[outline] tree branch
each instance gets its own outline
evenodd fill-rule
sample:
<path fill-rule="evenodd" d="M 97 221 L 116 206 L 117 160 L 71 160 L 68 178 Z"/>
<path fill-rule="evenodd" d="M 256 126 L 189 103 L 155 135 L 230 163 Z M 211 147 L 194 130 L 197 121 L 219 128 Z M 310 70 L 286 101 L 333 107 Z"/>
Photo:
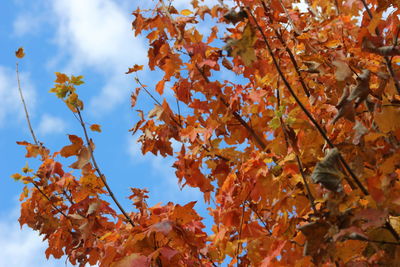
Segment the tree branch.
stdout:
<path fill-rule="evenodd" d="M 299 169 L 300 172 L 304 183 L 306 188 L 306 192 L 312 208 L 316 215 L 317 211 L 314 202 L 314 197 L 313 197 L 303 169 L 303 165 L 298 154 L 296 153 L 295 153 Z M 285 123 L 281 115 L 280 120 L 281 124 L 283 132 L 284 132 L 285 139 L 287 146 L 292 145 L 289 141 L 289 135 L 286 128 Z M 280 102 L 279 83 L 279 79 L 278 77 L 276 93 L 277 97 L 277 107 L 279 111 L 280 106 Z"/>
<path fill-rule="evenodd" d="M 93 151 L 86 127 L 81 114 L 79 107 L 75 107 L 82 127 L 83 129 L 86 141 L 90 154 L 92 162 L 98 175 L 102 181 L 111 197 L 128 222 L 133 226 L 131 227 L 135 227 L 135 225 L 131 218 L 128 215 L 119 202 L 116 198 L 113 192 L 108 184 L 95 159 Z"/>

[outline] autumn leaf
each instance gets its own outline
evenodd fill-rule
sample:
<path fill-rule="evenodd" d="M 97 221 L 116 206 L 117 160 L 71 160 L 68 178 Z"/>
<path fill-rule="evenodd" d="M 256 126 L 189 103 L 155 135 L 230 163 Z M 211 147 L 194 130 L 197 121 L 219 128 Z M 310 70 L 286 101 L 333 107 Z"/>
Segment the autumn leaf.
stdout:
<path fill-rule="evenodd" d="M 343 117 L 352 122 L 356 121 L 355 120 L 355 111 L 353 102 L 349 99 L 349 89 L 346 87 L 344 90 L 342 95 L 336 107 L 338 110 L 338 112 L 332 121 L 332 124 L 335 124 L 337 120 L 338 120 L 342 117 Z"/>
<path fill-rule="evenodd" d="M 125 257 L 122 259 L 110 265 L 112 267 L 122 267 L 141 266 L 145 267 L 150 266 L 150 264 L 151 262 L 149 258 L 145 256 L 138 253 L 134 253 L 130 255 Z"/>
<path fill-rule="evenodd" d="M 245 27 L 242 36 L 239 40 L 235 40 L 231 42 L 230 46 L 232 49 L 231 55 L 234 57 L 239 56 L 242 60 L 245 65 L 245 66 L 249 66 L 252 62 L 256 60 L 256 56 L 254 50 L 253 45 L 256 40 L 255 32 L 252 27 L 250 23 L 248 23 Z"/>
<path fill-rule="evenodd" d="M 352 76 L 352 72 L 347 63 L 341 60 L 336 60 L 331 63 L 336 67 L 335 74 L 335 76 L 337 81 L 344 81 Z"/>
<path fill-rule="evenodd" d="M 85 167 L 86 165 L 90 163 L 91 155 L 91 154 L 88 148 L 84 146 L 83 145 L 79 151 L 79 154 L 75 155 L 77 156 L 77 161 L 68 166 L 74 169 L 81 169 Z"/>
<path fill-rule="evenodd" d="M 54 73 L 56 74 L 56 78 L 55 83 L 63 84 L 64 83 L 70 80 L 68 76 L 66 74 L 58 72 Z"/>
<path fill-rule="evenodd" d="M 317 163 L 311 176 L 314 183 L 319 183 L 326 188 L 333 191 L 341 192 L 343 189 L 341 183 L 341 178 L 344 176 L 340 169 L 339 156 L 339 151 L 335 148 L 329 150 L 323 160 Z"/>
<path fill-rule="evenodd" d="M 351 92 L 349 97 L 348 98 L 349 101 L 355 101 L 355 107 L 356 107 L 367 98 L 367 97 L 370 92 L 370 88 L 369 84 L 370 80 L 370 71 L 368 70 L 363 70 L 362 75 L 361 73 L 357 79 L 357 85 Z"/>
<path fill-rule="evenodd" d="M 16 57 L 22 59 L 25 55 L 24 49 L 21 47 L 15 52 Z"/>
<path fill-rule="evenodd" d="M 92 131 L 101 132 L 101 128 L 100 125 L 96 124 L 92 124 L 90 127 L 90 128 Z"/>
<path fill-rule="evenodd" d="M 135 64 L 131 69 L 130 67 L 126 73 L 127 74 L 128 74 L 139 71 L 143 69 L 143 65 L 139 65 Z"/>
<path fill-rule="evenodd" d="M 186 16 L 188 16 L 192 14 L 192 12 L 191 11 L 187 9 L 182 9 L 184 10 L 181 10 L 180 14 Z"/>

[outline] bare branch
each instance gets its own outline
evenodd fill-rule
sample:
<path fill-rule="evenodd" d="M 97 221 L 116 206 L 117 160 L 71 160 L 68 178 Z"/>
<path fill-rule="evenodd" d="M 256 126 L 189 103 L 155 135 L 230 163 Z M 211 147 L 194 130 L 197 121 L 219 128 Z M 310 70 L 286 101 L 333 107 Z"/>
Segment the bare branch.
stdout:
<path fill-rule="evenodd" d="M 36 145 L 39 145 L 39 143 L 36 137 L 31 124 L 28 111 L 27 108 L 22 91 L 20 83 L 19 73 L 18 62 L 16 64 L 16 71 L 18 86 L 20 96 L 21 100 L 22 103 L 24 108 L 25 114 L 29 129 L 31 133 L 33 139 Z"/>

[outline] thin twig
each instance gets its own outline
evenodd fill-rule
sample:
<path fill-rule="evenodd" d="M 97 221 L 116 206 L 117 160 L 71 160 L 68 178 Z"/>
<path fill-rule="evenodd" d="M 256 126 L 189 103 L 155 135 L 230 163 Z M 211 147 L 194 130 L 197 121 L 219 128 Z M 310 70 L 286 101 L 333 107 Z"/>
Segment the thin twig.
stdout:
<path fill-rule="evenodd" d="M 162 105 L 147 89 L 140 81 L 138 77 L 135 77 L 135 80 L 145 91 L 159 106 L 163 106 Z"/>
<path fill-rule="evenodd" d="M 269 43 L 262 29 L 257 20 L 254 16 L 250 9 L 246 8 L 253 19 L 255 24 L 257 28 L 261 34 L 266 45 L 269 53 L 272 58 L 274 65 L 282 79 L 285 85 L 295 100 L 302 110 L 313 124 L 331 148 L 335 147 L 331 140 L 330 140 L 325 132 L 319 124 L 314 118 L 313 116 L 307 109 L 300 100 L 287 80 L 280 67 Z M 347 162 L 345 160 L 339 152 L 340 160 L 347 171 L 353 179 L 364 194 L 365 195 L 369 195 L 369 193 L 351 169 Z"/>
<path fill-rule="evenodd" d="M 181 115 L 179 101 L 176 97 L 176 101 L 178 112 L 178 118 L 180 127 L 182 127 Z"/>
<path fill-rule="evenodd" d="M 240 248 L 241 240 L 240 242 L 242 231 L 243 224 L 244 222 L 244 218 L 245 208 L 246 206 L 244 201 L 242 204 L 242 210 L 240 223 L 239 228 L 238 237 L 238 241 L 236 251 L 236 259 L 238 263 L 239 261 L 239 256 Z"/>
<path fill-rule="evenodd" d="M 54 209 L 65 217 L 68 218 L 68 215 L 67 215 L 61 210 L 56 206 L 55 205 L 50 199 L 45 192 L 43 192 L 37 184 L 33 181 L 32 182 L 32 183 L 37 190 L 46 198 Z"/>
<path fill-rule="evenodd" d="M 95 159 L 92 147 L 87 131 L 86 126 L 82 117 L 79 107 L 75 107 L 77 113 L 82 127 L 84 132 L 85 137 L 90 154 L 92 162 L 98 175 L 102 181 L 106 188 L 110 196 L 118 207 L 119 209 L 130 224 L 134 227 L 135 227 L 135 225 L 131 218 L 128 215 L 119 202 L 116 198 L 113 192 L 108 184 Z"/>
<path fill-rule="evenodd" d="M 18 62 L 16 64 L 16 71 L 18 86 L 19 91 L 21 100 L 24 108 L 25 114 L 29 129 L 31 133 L 33 139 L 36 145 L 39 145 L 39 143 L 36 137 L 31 124 L 28 111 L 27 112 L 27 108 L 22 91 L 20 83 L 19 73 Z"/>
<path fill-rule="evenodd" d="M 24 108 L 26 118 L 28 126 L 30 130 L 31 135 L 34 141 L 35 145 L 40 146 L 41 146 L 37 139 L 30 121 L 29 115 L 26 104 L 24 98 L 20 83 L 19 70 L 18 65 L 18 61 L 16 64 L 16 72 L 18 87 L 21 100 L 22 103 Z M 37 185 L 35 181 L 32 181 L 32 183 L 37 190 L 46 198 L 54 209 L 65 217 L 68 218 L 68 216 L 61 210 L 51 201 L 49 196 Z"/>
<path fill-rule="evenodd" d="M 300 35 L 301 33 L 296 26 L 291 17 L 288 11 L 287 10 L 287 9 L 283 3 L 282 0 L 279 0 L 280 3 L 283 9 L 288 20 L 296 34 Z M 265 3 L 261 0 L 261 2 L 264 6 L 265 9 Z"/>
<path fill-rule="evenodd" d="M 278 39 L 284 47 L 289 56 L 290 59 L 293 65 L 300 82 L 300 83 L 302 86 L 304 93 L 308 96 L 306 97 L 310 97 L 310 93 L 308 88 L 306 84 L 305 83 L 296 60 L 292 52 L 287 45 L 283 38 L 282 34 L 280 34 L 273 26 L 272 28 L 273 30 Z M 267 12 L 267 8 L 264 2 L 262 0 L 261 2 L 266 14 L 268 14 Z M 269 18 L 272 22 L 272 18 L 270 15 Z M 281 1 L 281 5 L 283 6 L 283 4 Z"/>
<path fill-rule="evenodd" d="M 254 207 L 250 204 L 252 203 L 248 203 L 249 208 L 250 208 L 261 222 L 266 230 L 268 231 L 269 235 L 272 235 L 272 231 L 269 229 L 268 224 L 261 216 L 255 208 L 254 210 Z"/>
<path fill-rule="evenodd" d="M 303 170 L 303 165 L 298 154 L 296 153 L 295 153 L 299 169 L 301 175 L 306 188 L 306 192 L 312 208 L 316 215 L 317 211 L 314 202 L 314 197 L 313 197 L 307 181 L 306 176 Z M 282 129 L 284 133 L 286 144 L 288 146 L 292 144 L 289 141 L 289 135 L 287 132 L 286 125 L 281 115 L 280 120 L 282 127 Z M 279 80 L 278 78 L 277 95 L 277 108 L 279 111 L 280 107 L 280 103 L 279 84 Z"/>
<path fill-rule="evenodd" d="M 208 259 L 210 262 L 214 267 L 218 267 L 209 257 L 200 252 L 198 253 L 204 258 Z"/>

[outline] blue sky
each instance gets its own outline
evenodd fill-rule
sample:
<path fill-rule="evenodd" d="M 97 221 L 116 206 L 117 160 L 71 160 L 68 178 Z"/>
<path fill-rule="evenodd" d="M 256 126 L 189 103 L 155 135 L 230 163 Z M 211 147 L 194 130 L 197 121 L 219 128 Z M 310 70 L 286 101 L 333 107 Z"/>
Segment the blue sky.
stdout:
<path fill-rule="evenodd" d="M 28 130 L 18 92 L 15 74 L 15 59 L 14 52 L 21 46 L 25 48 L 26 56 L 20 63 L 21 81 L 33 127 L 40 141 L 54 152 L 68 144 L 67 134 L 83 135 L 77 121 L 65 105 L 53 95 L 48 93 L 55 79 L 54 71 L 77 75 L 84 75 L 85 84 L 79 87 L 79 94 L 85 103 L 84 118 L 89 123 L 99 123 L 102 127 L 102 134 L 91 133 L 96 145 L 97 161 L 114 191 L 126 209 L 131 211 L 131 205 L 127 199 L 130 187 L 148 188 L 150 192 L 150 204 L 172 201 L 182 203 L 198 200 L 197 206 L 202 216 L 207 215 L 200 192 L 190 188 L 179 189 L 172 165 L 173 158 L 155 157 L 151 155 L 142 156 L 138 144 L 128 131 L 138 119 L 137 112 L 130 108 L 130 95 L 136 86 L 132 76 L 124 74 L 133 64 L 147 64 L 147 52 L 145 40 L 141 37 L 135 38 L 131 30 L 132 12 L 139 4 L 143 9 L 152 5 L 153 1 L 103 0 L 2 0 L 0 6 L 0 191 L 0 267 L 11 266 L 58 266 L 65 264 L 65 259 L 46 261 L 44 254 L 45 246 L 38 235 L 25 227 L 21 230 L 17 221 L 19 214 L 19 205 L 18 198 L 24 185 L 13 181 L 10 175 L 19 171 L 27 162 L 34 167 L 36 161 L 24 159 L 24 148 L 17 145 L 15 141 L 32 140 Z M 139 74 L 142 82 L 152 88 L 160 75 L 146 71 Z M 153 105 L 152 100 L 141 93 L 136 109 L 150 110 Z M 190 1 L 177 0 L 174 5 L 179 8 L 185 8 Z M 172 98 L 172 94 L 167 92 L 167 98 Z"/>

